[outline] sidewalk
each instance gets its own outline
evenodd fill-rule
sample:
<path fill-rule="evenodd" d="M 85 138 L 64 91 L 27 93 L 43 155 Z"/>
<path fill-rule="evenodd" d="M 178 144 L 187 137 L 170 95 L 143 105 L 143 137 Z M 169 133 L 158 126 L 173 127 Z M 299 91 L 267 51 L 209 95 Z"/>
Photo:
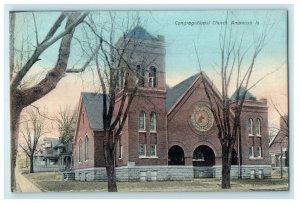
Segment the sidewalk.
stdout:
<path fill-rule="evenodd" d="M 20 192 L 43 192 L 37 187 L 30 181 L 24 176 L 22 175 L 20 170 L 18 165 L 17 167 L 16 165 L 16 171 L 15 169 L 16 177 L 17 191 Z"/>

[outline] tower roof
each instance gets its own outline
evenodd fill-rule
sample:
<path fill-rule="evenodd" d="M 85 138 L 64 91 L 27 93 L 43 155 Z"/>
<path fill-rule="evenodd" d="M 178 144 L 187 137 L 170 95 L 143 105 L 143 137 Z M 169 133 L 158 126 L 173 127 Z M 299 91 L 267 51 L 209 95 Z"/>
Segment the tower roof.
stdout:
<path fill-rule="evenodd" d="M 148 32 L 142 27 L 139 25 L 136 26 L 131 30 L 127 33 L 126 37 L 130 38 L 146 40 L 154 40 L 156 41 L 160 40 L 156 37 L 155 37 Z"/>
<path fill-rule="evenodd" d="M 251 93 L 247 90 L 246 89 L 244 86 L 241 86 L 239 92 L 238 99 L 240 99 L 244 93 L 245 92 L 246 92 L 245 99 L 246 100 L 256 100 L 256 97 Z M 230 100 L 235 101 L 238 93 L 238 88 L 230 98 Z"/>

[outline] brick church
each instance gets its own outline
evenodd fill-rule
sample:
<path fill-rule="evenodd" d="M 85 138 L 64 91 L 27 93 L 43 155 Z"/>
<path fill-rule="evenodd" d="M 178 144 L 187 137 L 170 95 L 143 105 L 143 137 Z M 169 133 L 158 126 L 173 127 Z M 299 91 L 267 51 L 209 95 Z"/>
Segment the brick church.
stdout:
<path fill-rule="evenodd" d="M 221 146 L 217 136 L 218 130 L 215 123 L 203 85 L 203 80 L 211 81 L 204 73 L 193 75 L 171 88 L 167 87 L 165 80 L 166 76 L 165 59 L 166 51 L 164 38 L 160 36 L 153 36 L 140 26 L 137 26 L 126 35 L 133 40 L 142 40 L 143 46 L 138 47 L 133 57 L 137 62 L 140 56 L 149 61 L 147 67 L 136 64 L 137 69 L 142 69 L 142 81 L 138 90 L 144 94 L 137 94 L 134 98 L 120 139 L 117 146 L 116 167 L 116 173 L 118 181 L 173 180 L 188 180 L 201 177 L 221 177 L 222 159 Z M 259 100 L 248 91 L 241 116 L 241 135 L 237 141 L 233 152 L 231 176 L 236 177 L 240 176 L 244 178 L 267 177 L 271 175 L 271 162 L 268 150 L 268 107 L 266 98 Z M 106 175 L 103 145 L 104 137 L 102 115 L 102 93 L 87 93 L 83 92 L 80 96 L 76 128 L 73 140 L 73 168 L 76 180 L 106 180 Z M 215 86 L 209 85 L 210 91 L 220 99 L 220 94 Z M 137 77 L 133 73 L 130 77 Z"/>

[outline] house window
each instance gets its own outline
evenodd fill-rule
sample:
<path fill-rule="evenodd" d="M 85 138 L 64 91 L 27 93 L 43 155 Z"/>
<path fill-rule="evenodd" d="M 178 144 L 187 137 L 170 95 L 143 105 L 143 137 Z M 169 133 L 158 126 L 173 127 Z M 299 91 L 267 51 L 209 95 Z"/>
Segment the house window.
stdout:
<path fill-rule="evenodd" d="M 149 78 L 149 87 L 156 88 L 157 86 L 157 69 L 153 66 L 150 67 Z"/>
<path fill-rule="evenodd" d="M 258 118 L 256 121 L 256 130 L 257 136 L 261 136 L 261 120 Z"/>
<path fill-rule="evenodd" d="M 139 64 L 136 69 L 137 86 L 138 85 L 140 87 L 144 87 L 145 79 L 144 81 L 145 77 L 145 70 L 146 69 L 142 68 Z"/>
<path fill-rule="evenodd" d="M 152 144 L 150 147 L 150 156 L 156 157 L 157 156 L 156 153 L 156 144 Z"/>
<path fill-rule="evenodd" d="M 150 115 L 150 131 L 156 132 L 156 116 L 155 112 L 151 112 Z"/>
<path fill-rule="evenodd" d="M 263 157 L 262 156 L 262 148 L 259 146 L 258 145 L 256 152 L 256 156 L 259 158 Z"/>
<path fill-rule="evenodd" d="M 248 150 L 249 149 L 248 155 L 249 159 L 255 158 L 254 157 L 254 155 L 253 146 L 249 146 Z"/>
<path fill-rule="evenodd" d="M 85 141 L 85 160 L 89 160 L 89 153 L 90 149 L 89 148 L 90 144 L 89 141 L 90 143 L 88 136 L 86 136 Z"/>
<path fill-rule="evenodd" d="M 145 131 L 145 112 L 141 111 L 143 112 L 140 112 L 139 117 L 139 131 Z"/>
<path fill-rule="evenodd" d="M 79 144 L 79 162 L 82 162 L 82 141 L 80 137 Z"/>
<path fill-rule="evenodd" d="M 253 120 L 254 119 L 250 118 L 248 120 L 248 132 L 249 136 L 253 136 Z"/>
<path fill-rule="evenodd" d="M 139 156 L 146 156 L 146 144 L 139 144 Z"/>

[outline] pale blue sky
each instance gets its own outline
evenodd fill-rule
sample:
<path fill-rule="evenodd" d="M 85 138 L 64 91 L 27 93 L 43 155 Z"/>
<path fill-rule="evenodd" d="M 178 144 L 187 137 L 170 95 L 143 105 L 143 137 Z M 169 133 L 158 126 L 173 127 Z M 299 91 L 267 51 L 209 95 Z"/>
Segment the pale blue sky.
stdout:
<path fill-rule="evenodd" d="M 172 86 L 192 75 L 199 72 L 199 68 L 194 47 L 194 42 L 196 44 L 201 62 L 202 68 L 217 85 L 219 80 L 215 70 L 217 70 L 220 63 L 219 34 L 225 26 L 215 25 L 213 21 L 222 22 L 226 20 L 226 10 L 204 10 L 202 11 L 120 11 L 116 12 L 118 28 L 128 14 L 134 17 L 138 15 L 143 26 L 147 31 L 153 35 L 164 35 L 166 43 L 166 80 L 168 84 Z M 252 22 L 252 25 L 233 25 L 233 36 L 239 38 L 244 33 L 244 49 L 253 43 L 253 36 L 257 36 L 264 27 L 265 23 L 270 24 L 274 24 L 267 41 L 266 45 L 256 61 L 256 69 L 253 75 L 254 79 L 261 77 L 264 74 L 279 67 L 283 67 L 279 71 L 263 81 L 255 88 L 253 88 L 252 93 L 259 98 L 264 97 L 277 101 L 281 105 L 283 109 L 287 110 L 287 15 L 286 11 L 280 10 L 234 10 L 229 12 L 228 24 L 231 20 L 247 22 Z M 35 42 L 32 13 L 18 13 L 17 18 L 17 28 L 16 32 L 19 37 L 17 41 L 19 49 L 21 39 L 20 34 L 24 32 L 23 39 L 28 37 L 29 43 L 34 46 Z M 35 14 L 39 35 L 40 42 L 59 14 L 59 12 L 41 12 Z M 42 60 L 36 63 L 35 68 L 38 69 L 42 68 L 46 70 L 54 65 L 56 61 L 58 45 L 58 42 L 40 57 Z M 51 93 L 42 103 L 51 103 L 49 97 L 55 98 L 59 95 L 64 95 L 66 87 L 75 87 L 71 83 L 73 76 L 69 75 L 68 77 L 63 79 L 58 88 Z M 86 60 L 79 60 L 80 53 L 80 49 L 76 40 L 73 40 L 73 46 L 69 65 L 70 69 L 76 61 L 79 64 L 83 64 Z M 69 99 L 73 106 L 78 102 L 80 91 L 90 90 L 89 85 L 94 84 L 93 81 L 84 81 L 85 88 L 79 88 Z M 108 13 L 104 11 L 100 11 L 100 17 L 92 13 L 96 18 L 95 20 L 100 24 L 104 24 L 107 20 Z M 210 22 L 209 25 L 177 25 L 177 22 Z M 87 39 L 82 34 L 81 28 L 77 28 L 75 36 L 83 40 Z M 63 102 L 60 104 L 55 100 L 56 106 L 63 106 L 69 103 Z M 271 119 L 276 117 L 276 113 L 271 108 Z M 78 80 L 75 84 L 81 85 L 82 81 Z M 251 47 L 248 54 L 252 54 Z M 247 65 L 247 59 L 244 64 Z M 70 83 L 67 82 L 69 77 Z"/>
<path fill-rule="evenodd" d="M 167 53 L 166 58 L 166 72 L 171 75 L 176 74 L 187 68 L 192 72 L 196 73 L 199 69 L 195 53 L 194 42 L 196 43 L 203 69 L 207 71 L 211 69 L 215 64 L 220 62 L 219 39 L 219 33 L 224 26 L 214 25 L 213 21 L 223 22 L 226 18 L 226 11 L 218 10 L 213 11 L 139 11 L 138 14 L 140 17 L 142 25 L 153 35 L 165 35 Z M 280 63 L 286 60 L 287 54 L 287 15 L 286 11 L 276 10 L 271 10 L 267 11 L 261 10 L 235 10 L 230 12 L 228 21 L 235 20 L 250 22 L 259 22 L 259 25 L 234 25 L 234 31 L 237 37 L 244 33 L 244 43 L 245 47 L 253 42 L 253 35 L 259 34 L 265 23 L 274 24 L 271 34 L 269 35 L 267 44 L 260 56 L 262 60 L 274 60 L 274 57 Z M 58 13 L 45 12 L 43 13 L 36 13 L 37 25 L 41 40 L 48 30 Z M 17 26 L 20 32 L 28 29 L 25 35 L 34 36 L 32 13 L 23 13 L 17 19 Z M 59 47 L 57 42 L 55 47 L 48 50 L 43 54 L 42 59 L 37 65 L 53 64 L 55 62 L 56 50 Z M 190 26 L 176 25 L 176 21 L 181 22 L 210 21 L 210 25 L 198 25 Z M 129 13 L 126 11 L 119 11 L 116 15 L 119 20 L 125 17 Z M 74 49 L 72 52 L 72 59 L 77 60 L 76 53 L 79 49 Z M 35 37 L 31 37 L 30 42 L 34 44 Z M 136 15 L 136 12 L 129 12 L 130 15 Z M 80 31 L 77 31 L 77 36 L 80 35 Z M 105 17 L 106 12 L 102 12 Z M 106 21 L 104 16 L 102 21 Z M 29 21 L 29 25 L 24 22 Z"/>

